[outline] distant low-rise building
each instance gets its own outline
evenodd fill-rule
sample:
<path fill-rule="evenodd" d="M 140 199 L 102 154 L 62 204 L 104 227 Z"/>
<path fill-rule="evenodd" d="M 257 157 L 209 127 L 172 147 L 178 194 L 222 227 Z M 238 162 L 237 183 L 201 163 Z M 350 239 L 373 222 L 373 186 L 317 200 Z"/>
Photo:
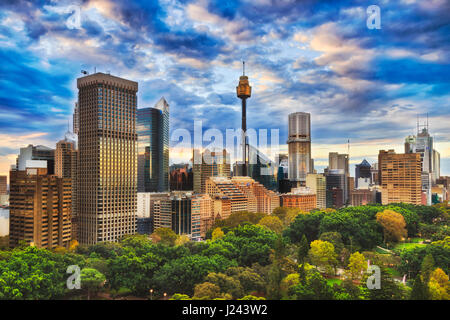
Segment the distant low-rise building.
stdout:
<path fill-rule="evenodd" d="M 293 188 L 290 193 L 284 194 L 281 195 L 282 201 L 282 206 L 289 208 L 297 208 L 307 212 L 311 210 L 316 208 L 317 201 L 316 196 L 309 188 L 305 187 L 300 187 L 296 188 Z"/>

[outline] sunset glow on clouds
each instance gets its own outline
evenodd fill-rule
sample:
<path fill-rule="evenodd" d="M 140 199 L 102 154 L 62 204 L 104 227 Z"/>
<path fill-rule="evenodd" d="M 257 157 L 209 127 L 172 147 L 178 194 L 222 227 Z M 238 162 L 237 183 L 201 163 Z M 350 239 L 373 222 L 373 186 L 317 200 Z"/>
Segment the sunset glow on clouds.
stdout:
<path fill-rule="evenodd" d="M 0 146 L 0 174 L 6 174 L 20 148 L 31 143 L 52 146 L 64 136 L 77 97 L 76 80 L 82 70 L 107 72 L 139 82 L 138 108 L 153 106 L 163 95 L 170 104 L 171 130 L 182 127 L 192 132 L 194 120 L 202 120 L 205 128 L 240 128 L 240 102 L 235 95 L 235 88 L 242 71 L 242 60 L 246 61 L 247 71 L 253 91 L 248 103 L 248 128 L 280 129 L 280 151 L 287 151 L 287 114 L 298 111 L 310 112 L 312 123 L 312 153 L 319 171 L 326 166 L 328 151 L 346 152 L 349 138 L 352 163 L 358 163 L 364 158 L 374 162 L 380 149 L 393 149 L 402 153 L 404 137 L 416 133 L 416 120 L 419 113 L 423 122 L 428 112 L 431 133 L 435 138 L 436 149 L 441 153 L 441 174 L 450 175 L 450 50 L 450 5 L 448 1 L 361 1 L 227 0 L 75 1 L 6 1 L 0 4 Z M 369 30 L 366 25 L 366 8 L 374 3 L 381 8 L 381 29 Z M 66 23 L 72 14 L 67 8 L 71 5 L 79 6 L 81 14 L 81 28 L 70 29 Z M 172 151 L 171 162 L 189 161 L 189 152 Z"/>

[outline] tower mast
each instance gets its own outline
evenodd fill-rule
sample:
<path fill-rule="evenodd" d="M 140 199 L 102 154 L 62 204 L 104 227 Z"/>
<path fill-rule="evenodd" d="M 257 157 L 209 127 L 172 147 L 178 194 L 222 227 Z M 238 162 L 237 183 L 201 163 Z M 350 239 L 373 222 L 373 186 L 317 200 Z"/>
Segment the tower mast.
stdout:
<path fill-rule="evenodd" d="M 248 173 L 248 164 L 247 153 L 246 122 L 246 101 L 251 95 L 251 87 L 249 84 L 248 78 L 245 74 L 245 61 L 243 61 L 243 74 L 244 75 L 240 76 L 239 84 L 236 88 L 237 93 L 237 97 L 241 99 L 242 105 L 242 135 L 243 157 L 243 166 L 242 175 L 247 177 Z"/>

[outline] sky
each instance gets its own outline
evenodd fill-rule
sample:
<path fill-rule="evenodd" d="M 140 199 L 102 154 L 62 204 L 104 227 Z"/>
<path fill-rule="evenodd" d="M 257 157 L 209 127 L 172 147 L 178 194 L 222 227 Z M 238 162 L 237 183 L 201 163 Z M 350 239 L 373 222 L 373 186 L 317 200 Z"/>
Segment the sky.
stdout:
<path fill-rule="evenodd" d="M 393 149 L 402 153 L 405 136 L 416 134 L 417 116 L 423 125 L 428 112 L 429 130 L 441 155 L 441 175 L 450 175 L 450 2 L 443 0 L 418 1 L 412 0 L 389 1 L 203 0 L 154 0 L 150 1 L 122 0 L 49 1 L 1 0 L 0 5 L 0 166 L 0 174 L 7 174 L 21 147 L 31 144 L 41 144 L 52 147 L 64 137 L 77 97 L 76 79 L 81 76 L 80 70 L 106 72 L 139 82 L 138 107 L 152 107 L 163 95 L 169 103 L 171 133 L 180 128 L 193 132 L 194 121 L 202 121 L 204 129 L 212 128 L 222 130 L 240 128 L 241 107 L 236 90 L 244 59 L 252 90 L 252 96 L 247 103 L 247 127 L 257 129 L 279 129 L 279 150 L 286 153 L 288 113 L 311 112 L 312 140 L 312 155 L 319 173 L 327 165 L 329 152 L 347 153 L 349 140 L 352 169 L 365 158 L 372 163 L 376 161 L 379 150 Z M 366 8 L 375 4 L 380 7 L 381 29 L 368 29 Z M 187 162 L 193 154 L 182 149 L 173 140 L 171 151 L 171 163 Z"/>

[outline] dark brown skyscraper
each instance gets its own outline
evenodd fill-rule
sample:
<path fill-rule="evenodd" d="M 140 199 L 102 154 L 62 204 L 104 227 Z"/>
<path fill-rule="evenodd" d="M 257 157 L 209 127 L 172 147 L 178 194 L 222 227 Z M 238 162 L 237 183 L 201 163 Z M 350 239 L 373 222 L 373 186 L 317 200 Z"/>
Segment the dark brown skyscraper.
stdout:
<path fill-rule="evenodd" d="M 79 117 L 79 136 L 77 213 L 79 220 L 79 243 L 90 244 L 105 241 L 116 241 L 125 235 L 135 233 L 136 229 L 137 194 L 137 144 L 136 121 L 138 83 L 100 72 L 77 79 L 77 84 L 79 91 L 78 99 Z"/>

